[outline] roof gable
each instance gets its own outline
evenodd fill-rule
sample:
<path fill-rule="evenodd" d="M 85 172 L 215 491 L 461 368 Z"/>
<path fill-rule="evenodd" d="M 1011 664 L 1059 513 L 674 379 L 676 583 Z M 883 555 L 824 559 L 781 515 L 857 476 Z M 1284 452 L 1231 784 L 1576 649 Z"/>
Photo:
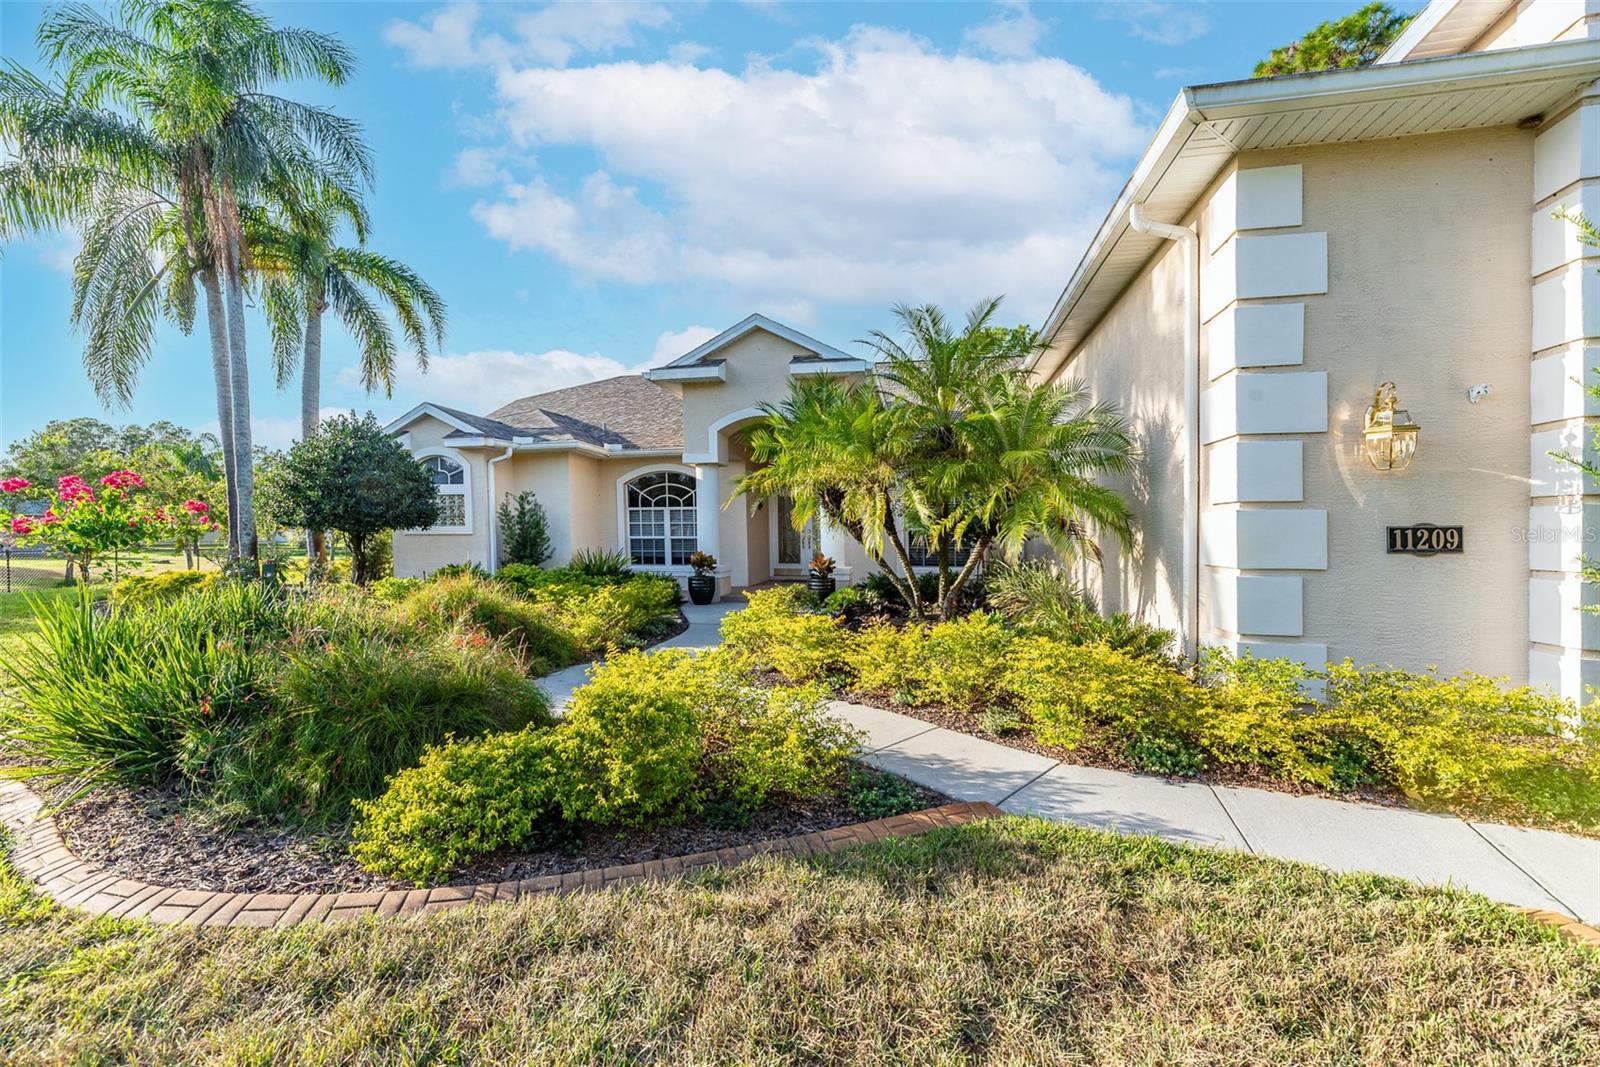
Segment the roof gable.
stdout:
<path fill-rule="evenodd" d="M 819 359 L 856 361 L 856 358 L 757 312 L 749 316 L 666 365 L 670 367 L 683 367 L 706 362 L 728 347 L 758 329 L 779 337 L 811 352 Z"/>

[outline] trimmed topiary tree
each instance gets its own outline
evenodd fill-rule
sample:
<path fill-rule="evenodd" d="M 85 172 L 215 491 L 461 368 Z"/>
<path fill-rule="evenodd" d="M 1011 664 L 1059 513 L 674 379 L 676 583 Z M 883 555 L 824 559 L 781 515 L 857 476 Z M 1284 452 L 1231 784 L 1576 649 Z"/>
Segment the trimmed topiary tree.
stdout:
<path fill-rule="evenodd" d="M 369 580 L 367 544 L 372 535 L 388 530 L 427 527 L 437 520 L 437 495 L 428 473 L 398 442 L 384 432 L 371 412 L 362 418 L 338 416 L 327 419 L 314 434 L 294 446 L 263 475 L 270 483 L 262 495 L 276 522 L 307 529 L 334 530 L 344 535 L 352 551 L 352 581 L 361 586 Z"/>

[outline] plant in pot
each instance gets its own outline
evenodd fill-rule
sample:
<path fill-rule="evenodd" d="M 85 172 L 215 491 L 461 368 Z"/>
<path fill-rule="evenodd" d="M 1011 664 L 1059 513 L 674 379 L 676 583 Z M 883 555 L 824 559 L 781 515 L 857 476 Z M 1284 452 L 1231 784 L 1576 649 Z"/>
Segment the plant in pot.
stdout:
<path fill-rule="evenodd" d="M 833 574 L 836 567 L 835 560 L 818 551 L 812 558 L 809 565 L 807 589 L 820 600 L 824 599 L 834 592 L 836 584 Z"/>
<path fill-rule="evenodd" d="M 715 599 L 717 584 L 715 573 L 717 562 L 715 557 L 703 551 L 695 551 L 689 558 L 689 563 L 693 571 L 687 582 L 688 590 L 692 603 L 699 605 L 708 605 Z"/>

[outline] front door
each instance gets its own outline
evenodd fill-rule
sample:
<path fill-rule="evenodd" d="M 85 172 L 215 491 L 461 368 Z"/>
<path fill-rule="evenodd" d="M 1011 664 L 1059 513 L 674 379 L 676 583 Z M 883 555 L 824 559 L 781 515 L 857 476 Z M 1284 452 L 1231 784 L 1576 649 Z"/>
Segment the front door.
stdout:
<path fill-rule="evenodd" d="M 795 528 L 793 518 L 793 502 L 788 496 L 777 497 L 775 569 L 790 571 L 804 568 L 816 552 L 820 539 L 815 517 L 801 531 Z"/>

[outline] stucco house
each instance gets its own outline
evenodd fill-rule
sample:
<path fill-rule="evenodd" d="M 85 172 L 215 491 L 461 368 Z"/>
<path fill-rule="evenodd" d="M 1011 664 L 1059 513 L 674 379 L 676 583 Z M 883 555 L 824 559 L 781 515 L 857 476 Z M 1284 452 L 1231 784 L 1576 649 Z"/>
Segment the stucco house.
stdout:
<path fill-rule="evenodd" d="M 1486 673 L 1547 684 L 1575 698 L 1600 681 L 1600 617 L 1576 610 L 1600 597 L 1579 580 L 1579 562 L 1600 526 L 1600 490 L 1549 453 L 1589 454 L 1598 404 L 1581 389 L 1600 362 L 1600 261 L 1553 212 L 1564 205 L 1600 220 L 1600 4 L 1593 0 L 1433 0 L 1372 67 L 1196 87 L 1181 91 L 1044 325 L 1049 346 L 1034 365 L 1040 378 L 1075 377 L 1121 405 L 1140 428 L 1148 466 L 1135 489 L 1144 536 L 1132 552 L 1107 543 L 1105 568 L 1087 576 L 1108 609 L 1135 610 L 1199 642 L 1321 663 L 1329 658 Z M 1411 462 L 1381 470 L 1367 454 L 1367 414 L 1385 381 L 1418 426 Z"/>
<path fill-rule="evenodd" d="M 871 567 L 861 547 L 840 532 L 825 529 L 794 530 L 785 499 L 757 507 L 733 490 L 750 465 L 741 431 L 762 417 L 762 403 L 781 401 L 794 377 L 814 374 L 861 375 L 870 364 L 756 313 L 661 368 L 513 400 L 484 417 L 424 402 L 387 427 L 432 470 L 442 501 L 440 522 L 428 530 L 398 531 L 394 539 L 394 571 L 401 576 L 425 574 L 446 564 L 473 561 L 493 570 L 499 557 L 492 507 L 508 495 L 531 489 L 547 511 L 554 562 L 565 562 L 577 548 L 626 551 L 639 569 L 683 577 L 689 575 L 688 556 L 698 548 L 717 557 L 722 592 L 801 575 L 815 551 L 834 557 L 841 586 L 865 575 Z"/>
<path fill-rule="evenodd" d="M 1330 658 L 1507 675 L 1579 697 L 1600 679 L 1600 617 L 1576 610 L 1600 597 L 1580 581 L 1580 561 L 1600 523 L 1600 491 L 1550 452 L 1595 453 L 1588 436 L 1600 407 L 1581 387 L 1600 364 L 1600 261 L 1553 212 L 1564 205 L 1600 219 L 1600 0 L 1433 0 L 1374 66 L 1188 88 L 1180 92 L 1043 326 L 1048 345 L 1031 367 L 1039 379 L 1078 378 L 1130 416 L 1144 449 L 1144 470 L 1128 487 L 1142 522 L 1135 547 L 1104 543 L 1104 565 L 1084 574 L 1106 611 L 1129 610 L 1177 631 L 1188 649 L 1215 643 L 1319 664 Z M 725 589 L 799 571 L 814 542 L 858 579 L 869 565 L 853 542 L 827 529 L 794 537 L 779 507 L 720 506 L 749 463 L 738 434 L 801 373 L 862 374 L 868 364 L 769 319 L 754 315 L 660 370 L 514 401 L 484 417 L 424 404 L 392 425 L 454 499 L 439 527 L 395 536 L 396 572 L 410 575 L 469 558 L 493 565 L 492 500 L 533 488 L 550 512 L 558 561 L 580 545 L 625 549 L 642 565 L 680 575 L 693 546 L 718 555 Z"/>

